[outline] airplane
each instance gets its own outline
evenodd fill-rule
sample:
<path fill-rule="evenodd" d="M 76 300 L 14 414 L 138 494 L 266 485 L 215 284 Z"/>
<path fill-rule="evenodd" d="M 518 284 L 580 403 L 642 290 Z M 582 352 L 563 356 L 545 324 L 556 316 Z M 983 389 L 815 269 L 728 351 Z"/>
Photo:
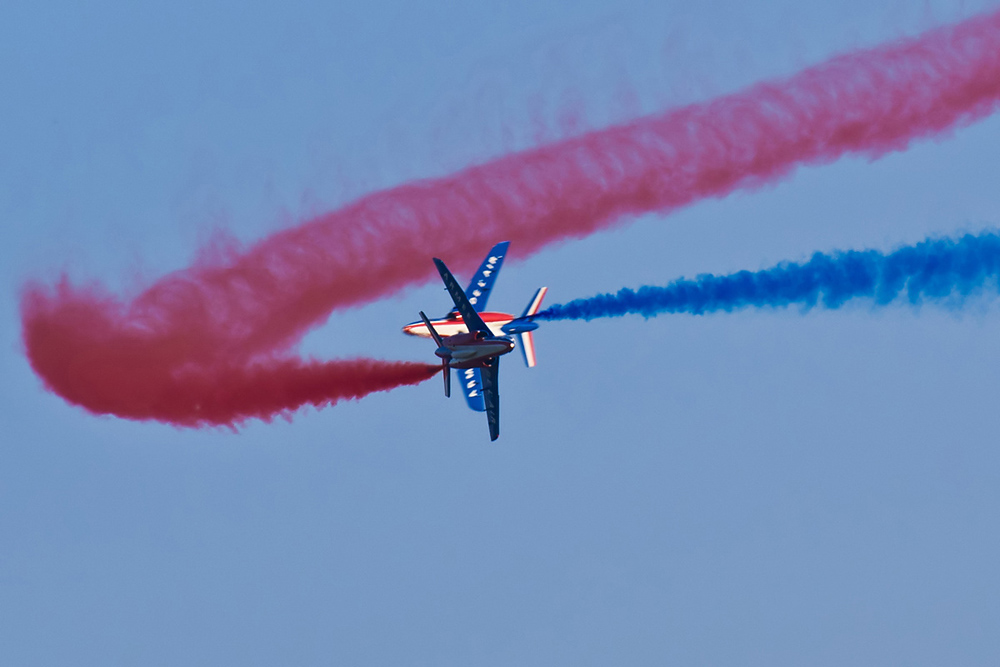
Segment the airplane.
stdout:
<path fill-rule="evenodd" d="M 495 245 L 486 256 L 464 293 L 470 304 L 494 336 L 516 336 L 526 365 L 530 368 L 536 366 L 537 360 L 532 333 L 539 325 L 530 318 L 539 311 L 547 291 L 546 287 L 539 288 L 532 297 L 522 315 L 518 317 L 504 312 L 484 311 L 506 254 L 509 242 L 505 241 Z M 486 411 L 483 395 L 482 373 L 478 367 L 461 370 L 460 376 L 464 395 L 470 408 L 480 412 Z M 443 318 L 431 320 L 433 326 L 440 335 L 445 337 L 470 331 L 456 306 Z M 430 326 L 419 320 L 402 327 L 405 334 L 423 337 L 431 337 Z"/>
<path fill-rule="evenodd" d="M 495 441 L 499 436 L 499 397 L 498 382 L 499 358 L 513 350 L 514 342 L 509 336 L 496 336 L 483 320 L 444 263 L 435 257 L 434 262 L 456 307 L 468 331 L 442 337 L 424 312 L 420 311 L 421 320 L 438 347 L 435 353 L 442 361 L 445 397 L 450 397 L 451 368 L 468 371 L 478 371 L 481 377 L 482 397 L 484 401 L 491 441 Z"/>

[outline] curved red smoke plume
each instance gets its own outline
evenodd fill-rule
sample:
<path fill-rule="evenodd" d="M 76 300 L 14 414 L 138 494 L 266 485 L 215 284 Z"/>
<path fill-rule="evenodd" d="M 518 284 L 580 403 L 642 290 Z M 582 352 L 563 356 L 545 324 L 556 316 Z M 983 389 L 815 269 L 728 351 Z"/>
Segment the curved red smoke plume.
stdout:
<path fill-rule="evenodd" d="M 231 424 L 250 417 L 266 418 L 308 403 L 319 405 L 428 378 L 438 367 L 367 360 L 316 362 L 294 359 L 288 351 L 308 329 L 323 321 L 333 310 L 370 301 L 432 277 L 431 256 L 441 256 L 463 269 L 496 240 L 510 239 L 523 257 L 551 243 L 586 235 L 639 213 L 671 210 L 694 201 L 772 182 L 801 165 L 829 162 L 849 152 L 874 156 L 905 148 L 912 140 L 938 135 L 994 112 L 1000 99 L 1000 12 L 879 47 L 840 56 L 781 81 L 759 84 L 741 92 L 501 158 L 442 179 L 416 182 L 369 195 L 350 205 L 264 239 L 224 266 L 196 267 L 167 276 L 130 303 L 64 282 L 53 287 L 27 286 L 21 299 L 25 343 L 31 364 L 52 391 L 94 412 L 183 424 Z"/>

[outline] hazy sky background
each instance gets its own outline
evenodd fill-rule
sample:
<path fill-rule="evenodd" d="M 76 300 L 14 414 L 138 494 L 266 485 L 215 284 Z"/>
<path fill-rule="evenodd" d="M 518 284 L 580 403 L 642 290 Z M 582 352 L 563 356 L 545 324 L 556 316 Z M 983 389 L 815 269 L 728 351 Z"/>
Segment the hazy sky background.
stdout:
<path fill-rule="evenodd" d="M 45 391 L 21 352 L 17 293 L 26 278 L 96 280 L 124 293 L 194 260 L 201 245 L 221 229 L 247 242 L 374 189 L 438 174 L 568 133 L 720 94 L 842 53 L 989 10 L 988 2 L 843 1 L 815 9 L 797 1 L 633 2 L 314 2 L 84 3 L 4 1 L 0 11 L 0 652 L 5 665 L 140 665 L 996 664 L 1000 644 L 1000 305 L 984 298 L 959 313 L 901 306 L 874 312 L 865 304 L 835 312 L 767 311 L 544 324 L 536 335 L 540 366 L 530 371 L 513 355 L 502 372 L 503 437 L 490 446 L 484 416 L 442 396 L 440 379 L 269 424 L 196 431 L 89 415 Z M 535 287 L 548 284 L 552 302 L 700 273 L 760 268 L 822 250 L 893 246 L 1000 223 L 997 182 L 1000 118 L 871 163 L 856 158 L 797 172 L 777 187 L 697 204 L 668 217 L 652 215 L 520 261 L 514 245 L 490 306 L 520 313 Z M 437 284 L 333 317 L 303 341 L 302 352 L 324 358 L 361 354 L 432 361 L 433 344 L 398 332 L 421 309 L 440 315 L 451 305 Z"/>

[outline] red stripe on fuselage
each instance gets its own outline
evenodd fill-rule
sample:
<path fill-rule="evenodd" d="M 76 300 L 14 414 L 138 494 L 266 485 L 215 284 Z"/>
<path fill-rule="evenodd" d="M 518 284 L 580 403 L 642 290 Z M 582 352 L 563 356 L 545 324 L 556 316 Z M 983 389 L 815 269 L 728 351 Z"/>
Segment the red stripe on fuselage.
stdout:
<path fill-rule="evenodd" d="M 430 321 L 440 335 L 445 336 L 453 335 L 457 333 L 466 333 L 468 329 L 462 317 L 456 314 L 455 316 Z M 479 313 L 485 324 L 498 336 L 501 327 L 513 320 L 515 316 L 507 313 L 492 311 Z M 430 333 L 423 321 L 415 321 L 405 326 L 402 331 L 407 334 L 425 337 L 430 337 Z"/>

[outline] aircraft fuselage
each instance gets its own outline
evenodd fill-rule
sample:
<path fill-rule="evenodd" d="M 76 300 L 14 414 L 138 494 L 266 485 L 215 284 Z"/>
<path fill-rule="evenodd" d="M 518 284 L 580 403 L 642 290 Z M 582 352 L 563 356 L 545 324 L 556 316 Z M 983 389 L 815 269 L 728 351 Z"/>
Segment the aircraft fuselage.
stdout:
<path fill-rule="evenodd" d="M 448 317 L 432 321 L 433 326 L 442 337 L 452 336 L 458 334 L 468 333 L 468 328 L 460 315 L 453 314 Z M 480 317 L 495 336 L 505 336 L 501 328 L 514 320 L 515 316 L 507 313 L 486 311 L 480 313 Z M 405 334 L 428 338 L 432 337 L 424 322 L 418 320 L 405 325 L 402 330 Z"/>
<path fill-rule="evenodd" d="M 443 345 L 435 353 L 438 357 L 449 359 L 448 365 L 453 368 L 462 369 L 481 367 L 487 364 L 490 359 L 509 353 L 514 347 L 513 341 L 506 337 L 494 338 L 487 338 L 480 332 L 469 333 L 465 332 L 443 338 Z"/>

